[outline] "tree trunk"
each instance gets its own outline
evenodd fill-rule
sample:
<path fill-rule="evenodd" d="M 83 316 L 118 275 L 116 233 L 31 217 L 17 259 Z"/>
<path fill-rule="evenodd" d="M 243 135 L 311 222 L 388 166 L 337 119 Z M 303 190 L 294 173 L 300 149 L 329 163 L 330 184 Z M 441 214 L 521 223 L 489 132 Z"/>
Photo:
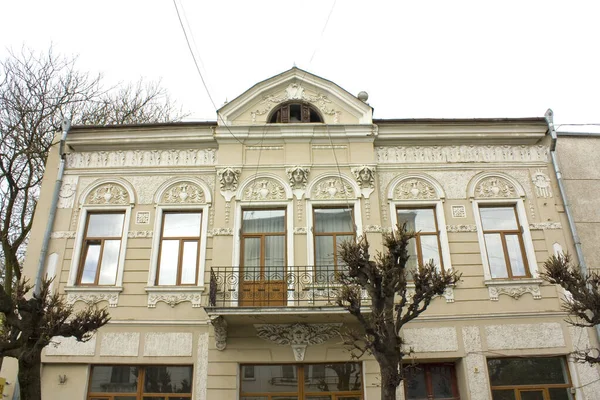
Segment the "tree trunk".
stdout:
<path fill-rule="evenodd" d="M 381 378 L 381 400 L 396 400 L 397 378 L 398 372 L 397 367 L 393 366 L 380 366 Z"/>
<path fill-rule="evenodd" d="M 41 351 L 29 350 L 29 354 L 25 353 L 26 355 L 19 357 L 19 368 L 18 374 L 20 393 L 20 400 L 41 400 Z"/>

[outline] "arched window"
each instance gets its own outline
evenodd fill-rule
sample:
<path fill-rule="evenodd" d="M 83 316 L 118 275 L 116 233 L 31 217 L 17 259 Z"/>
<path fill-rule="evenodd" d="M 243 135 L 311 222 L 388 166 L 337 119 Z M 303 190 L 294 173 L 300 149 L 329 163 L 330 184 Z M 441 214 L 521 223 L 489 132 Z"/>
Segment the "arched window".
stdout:
<path fill-rule="evenodd" d="M 289 103 L 282 105 L 273 110 L 268 120 L 269 123 L 322 123 L 323 119 L 316 109 L 307 104 L 299 103 Z"/>

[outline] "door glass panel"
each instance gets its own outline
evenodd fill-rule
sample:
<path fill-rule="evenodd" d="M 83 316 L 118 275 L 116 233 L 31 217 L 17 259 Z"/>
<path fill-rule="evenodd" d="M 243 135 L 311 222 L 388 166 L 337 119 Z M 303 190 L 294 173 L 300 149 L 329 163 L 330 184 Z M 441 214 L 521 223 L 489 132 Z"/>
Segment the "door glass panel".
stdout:
<path fill-rule="evenodd" d="M 505 257 L 500 234 L 485 234 L 485 241 L 487 252 L 491 273 L 492 278 L 508 278 L 508 273 L 506 267 Z"/>
<path fill-rule="evenodd" d="M 92 243 L 94 244 L 89 243 L 87 249 L 86 258 L 85 258 L 81 280 L 81 284 L 93 284 L 95 281 L 99 258 L 101 246 L 100 244 Z"/>
<path fill-rule="evenodd" d="M 183 244 L 182 270 L 181 275 L 181 284 L 195 284 L 196 282 L 197 259 L 198 255 L 198 241 L 188 241 Z"/>
<path fill-rule="evenodd" d="M 438 240 L 438 237 L 433 235 L 421 235 L 420 238 L 423 265 L 427 263 L 431 260 L 433 260 L 434 265 L 438 266 L 442 265 L 440 263 Z"/>
<path fill-rule="evenodd" d="M 495 400 L 516 400 L 515 391 L 512 389 L 508 390 L 492 390 L 492 399 Z"/>
<path fill-rule="evenodd" d="M 86 236 L 89 237 L 121 237 L 124 217 L 124 213 L 110 214 L 89 214 L 89 221 Z"/>
<path fill-rule="evenodd" d="M 265 274 L 267 280 L 284 280 L 285 252 L 285 236 L 265 236 Z"/>
<path fill-rule="evenodd" d="M 260 279 L 260 258 L 261 242 L 260 238 L 248 237 L 244 239 L 244 243 L 243 266 L 244 274 L 243 278 L 247 281 L 258 280 Z"/>
<path fill-rule="evenodd" d="M 480 212 L 483 228 L 485 231 L 493 230 L 491 231 L 508 230 L 517 230 L 518 228 L 514 207 L 481 207 Z"/>
<path fill-rule="evenodd" d="M 165 213 L 164 218 L 163 237 L 200 237 L 201 213 Z"/>
<path fill-rule="evenodd" d="M 545 400 L 544 398 L 544 394 L 542 390 L 529 391 L 525 391 L 521 390 L 520 392 L 521 400 Z"/>
<path fill-rule="evenodd" d="M 179 240 L 163 240 L 162 242 L 159 272 L 159 276 L 158 285 L 175 285 L 177 277 L 177 269 L 179 254 Z"/>
<path fill-rule="evenodd" d="M 118 261 L 120 248 L 120 240 L 105 240 L 103 249 L 102 262 L 98 284 L 103 285 L 113 285 L 115 284 Z"/>
<path fill-rule="evenodd" d="M 505 235 L 505 238 L 510 261 L 511 268 L 513 276 L 518 277 L 522 276 L 526 276 L 525 264 L 524 263 L 522 250 L 519 239 L 517 235 Z"/>

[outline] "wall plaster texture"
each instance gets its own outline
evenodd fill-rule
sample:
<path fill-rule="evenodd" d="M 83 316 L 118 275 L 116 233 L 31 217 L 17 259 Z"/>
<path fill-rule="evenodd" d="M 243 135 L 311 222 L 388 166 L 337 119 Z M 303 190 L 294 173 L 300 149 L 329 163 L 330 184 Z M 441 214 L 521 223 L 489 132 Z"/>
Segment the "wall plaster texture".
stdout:
<path fill-rule="evenodd" d="M 416 328 L 403 330 L 403 337 L 406 343 L 406 347 L 411 347 L 414 352 L 435 352 L 456 351 L 458 350 L 458 346 L 456 330 L 454 327 L 446 327 L 442 328 Z"/>
<path fill-rule="evenodd" d="M 466 378 L 471 400 L 488 400 L 491 393 L 487 374 L 486 359 L 482 352 L 483 349 L 479 327 L 475 326 L 467 326 L 462 328 L 462 334 L 464 347 L 466 355 L 464 359 L 466 371 Z"/>
<path fill-rule="evenodd" d="M 195 390 L 195 394 L 194 398 L 197 400 L 207 400 L 207 390 L 208 368 L 208 352 L 209 332 L 199 334 L 198 340 L 197 357 L 195 379 L 196 383 Z"/>
<path fill-rule="evenodd" d="M 600 374 L 598 367 L 580 363 L 574 363 L 578 379 L 577 386 L 577 398 L 579 399 L 582 391 L 584 400 L 594 400 L 598 398 L 598 394 L 600 394 Z M 590 342 L 587 329 L 571 326 L 569 328 L 569 334 L 575 350 L 582 350 L 590 347 Z"/>
<path fill-rule="evenodd" d="M 112 333 L 106 333 L 102 335 L 100 347 L 100 356 L 138 356 L 139 350 L 140 332 L 114 332 Z"/>
<path fill-rule="evenodd" d="M 550 348 L 565 347 L 565 342 L 563 332 L 560 323 L 542 323 L 538 324 L 521 324 L 499 325 L 490 325 L 485 327 L 488 347 L 489 350 L 520 349 L 527 349 Z"/>
<path fill-rule="evenodd" d="M 51 343 L 45 349 L 47 356 L 92 356 L 95 354 L 96 342 L 96 336 L 93 336 L 88 342 L 78 342 L 74 337 L 66 337 L 58 336 L 53 338 Z"/>
<path fill-rule="evenodd" d="M 145 337 L 144 352 L 144 356 L 172 357 L 173 356 L 192 356 L 192 333 L 178 332 L 174 333 L 146 333 Z"/>

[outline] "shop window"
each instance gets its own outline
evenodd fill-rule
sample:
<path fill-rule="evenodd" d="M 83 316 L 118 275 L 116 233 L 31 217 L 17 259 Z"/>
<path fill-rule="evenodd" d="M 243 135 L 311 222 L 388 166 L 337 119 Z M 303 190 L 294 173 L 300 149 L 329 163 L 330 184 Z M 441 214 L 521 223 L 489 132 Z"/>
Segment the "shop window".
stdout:
<path fill-rule="evenodd" d="M 198 270 L 200 251 L 200 237 L 202 216 L 201 212 L 193 211 L 188 212 L 164 212 L 162 216 L 162 220 L 158 268 L 156 285 L 196 285 L 198 277 Z"/>
<path fill-rule="evenodd" d="M 574 400 L 570 390 L 571 384 L 565 358 L 561 357 L 546 357 L 526 358 L 510 358 L 488 359 L 487 361 L 493 400 Z"/>
<path fill-rule="evenodd" d="M 363 400 L 362 372 L 360 363 L 334 363 L 330 364 L 295 364 L 273 365 L 241 365 L 241 374 L 250 366 L 254 371 L 255 380 L 250 380 L 242 378 L 240 388 L 240 400 L 330 400 L 334 399 L 343 400 Z"/>
<path fill-rule="evenodd" d="M 81 256 L 77 281 L 78 285 L 115 285 L 120 257 L 125 213 L 121 212 L 109 213 L 111 212 L 104 212 L 100 213 L 88 213 L 85 226 L 85 231 L 83 238 Z"/>
<path fill-rule="evenodd" d="M 114 365 L 110 366 L 92 366 L 87 400 L 180 400 L 191 399 L 192 387 L 192 366 L 141 366 Z"/>
<path fill-rule="evenodd" d="M 405 368 L 405 377 L 404 381 L 405 397 L 408 400 L 459 400 L 459 396 L 455 372 L 454 364 L 419 364 L 409 366 Z"/>
<path fill-rule="evenodd" d="M 276 108 L 271 114 L 268 120 L 271 123 L 322 123 L 323 121 L 318 111 L 312 107 L 306 104 L 296 103 L 289 103 Z"/>

